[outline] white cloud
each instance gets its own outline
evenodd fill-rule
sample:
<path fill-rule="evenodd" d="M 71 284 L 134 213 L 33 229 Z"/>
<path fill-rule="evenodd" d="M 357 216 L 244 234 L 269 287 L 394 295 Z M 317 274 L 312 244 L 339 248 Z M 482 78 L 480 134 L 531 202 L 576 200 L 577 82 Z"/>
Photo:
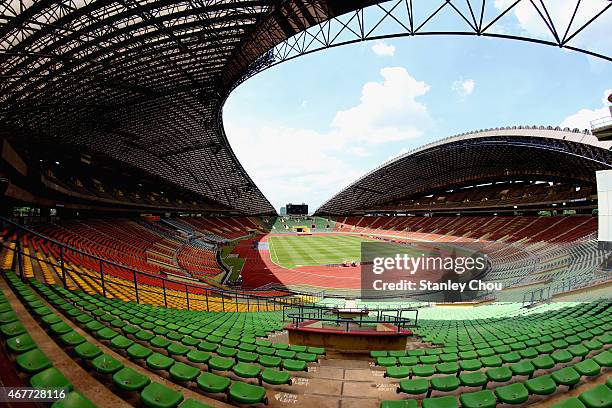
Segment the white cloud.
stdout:
<path fill-rule="evenodd" d="M 366 157 L 370 155 L 370 153 L 365 147 L 359 146 L 356 146 L 349 148 L 349 152 L 356 156 L 361 157 Z"/>
<path fill-rule="evenodd" d="M 305 129 L 293 129 L 280 126 L 242 127 L 226 122 L 226 130 L 236 154 L 247 171 L 261 190 L 272 202 L 277 209 L 288 202 L 301 202 L 308 199 L 311 205 L 317 207 L 343 186 L 347 185 L 360 175 L 361 171 L 348 164 L 342 154 L 329 148 L 327 141 L 328 135 Z"/>
<path fill-rule="evenodd" d="M 307 100 L 303 100 L 301 103 L 301 107 L 303 108 L 307 107 L 308 103 L 308 101 Z"/>
<path fill-rule="evenodd" d="M 309 200 L 313 210 L 340 190 L 369 170 L 359 159 L 373 154 L 374 150 L 387 142 L 411 139 L 421 136 L 433 123 L 425 104 L 417 100 L 431 89 L 426 83 L 415 79 L 402 66 L 381 69 L 382 82 L 367 82 L 363 87 L 359 103 L 354 106 L 336 113 L 327 131 L 317 131 L 310 129 L 295 129 L 276 123 L 263 124 L 241 123 L 239 115 L 225 120 L 226 132 L 237 157 L 262 191 L 277 208 L 288 202 Z"/>
<path fill-rule="evenodd" d="M 394 56 L 396 48 L 393 45 L 389 44 L 382 40 L 377 40 L 371 48 L 374 53 L 379 56 Z"/>
<path fill-rule="evenodd" d="M 594 109 L 582 109 L 575 113 L 565 118 L 559 126 L 563 128 L 565 127 L 583 129 L 591 129 L 590 122 L 610 115 L 610 111 L 608 107 L 607 97 L 612 93 L 612 89 L 607 89 L 604 93 L 602 100 L 602 107 Z"/>
<path fill-rule="evenodd" d="M 462 96 L 466 96 L 471 94 L 474 90 L 475 86 L 476 85 L 474 80 L 472 79 L 468 79 L 466 80 L 458 80 L 453 82 L 451 86 L 451 89 Z"/>
<path fill-rule="evenodd" d="M 375 144 L 410 139 L 422 136 L 424 130 L 431 126 L 432 120 L 425 104 L 418 102 L 417 98 L 426 94 L 430 89 L 429 85 L 422 81 L 418 81 L 413 77 L 402 67 L 387 67 L 380 71 L 384 82 L 368 82 L 363 87 L 359 104 L 351 108 L 338 112 L 333 120 L 331 135 L 337 145 L 344 145 L 349 141 L 353 142 L 358 141 L 370 144 Z"/>

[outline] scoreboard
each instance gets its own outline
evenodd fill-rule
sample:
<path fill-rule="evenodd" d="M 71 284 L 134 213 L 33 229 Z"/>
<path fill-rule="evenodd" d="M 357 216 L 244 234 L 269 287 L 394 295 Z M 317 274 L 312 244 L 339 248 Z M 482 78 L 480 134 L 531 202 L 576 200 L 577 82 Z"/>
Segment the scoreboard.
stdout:
<path fill-rule="evenodd" d="M 290 203 L 286 205 L 286 214 L 289 215 L 307 215 L 308 213 L 308 205 L 303 203 L 301 204 L 292 204 Z"/>

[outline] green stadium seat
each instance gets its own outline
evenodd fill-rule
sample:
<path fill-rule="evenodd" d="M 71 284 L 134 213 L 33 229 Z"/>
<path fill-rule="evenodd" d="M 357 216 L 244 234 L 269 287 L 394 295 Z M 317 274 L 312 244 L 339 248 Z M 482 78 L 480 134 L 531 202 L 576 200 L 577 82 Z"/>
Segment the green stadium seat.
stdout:
<path fill-rule="evenodd" d="M 568 350 L 574 357 L 584 357 L 588 355 L 589 354 L 589 350 L 584 346 L 580 344 L 576 344 L 569 347 Z"/>
<path fill-rule="evenodd" d="M 241 351 L 248 352 L 255 352 L 257 348 L 257 346 L 253 344 L 247 343 L 242 343 L 238 345 L 238 349 Z M 293 351 L 287 350 L 276 350 L 276 355 L 280 356 L 283 358 L 291 358 L 297 354 Z M 283 354 L 289 356 L 287 357 L 283 357 Z"/>
<path fill-rule="evenodd" d="M 574 357 L 569 351 L 565 350 L 557 350 L 551 354 L 551 358 L 557 363 L 566 363 L 572 361 Z"/>
<path fill-rule="evenodd" d="M 179 406 L 179 408 L 213 408 L 213 407 L 202 402 L 189 398 L 182 402 Z"/>
<path fill-rule="evenodd" d="M 227 371 L 231 369 L 234 365 L 235 363 L 233 359 L 215 356 L 210 359 L 207 364 L 210 370 L 212 369 L 220 371 Z"/>
<path fill-rule="evenodd" d="M 259 357 L 259 364 L 265 367 L 270 368 L 280 367 L 280 366 L 282 362 L 281 358 L 277 356 L 268 356 L 264 355 L 264 356 Z"/>
<path fill-rule="evenodd" d="M 129 347 L 126 351 L 128 357 L 134 360 L 144 360 L 150 356 L 153 352 L 152 350 L 137 343 L 136 343 Z"/>
<path fill-rule="evenodd" d="M 327 354 L 325 348 L 321 347 L 315 347 L 311 346 L 307 348 L 307 352 L 310 353 L 315 354 L 319 356 Z M 405 352 L 404 350 L 404 354 L 405 356 Z"/>
<path fill-rule="evenodd" d="M 509 404 L 514 405 L 521 404 L 527 401 L 529 396 L 529 392 L 527 388 L 521 383 L 515 383 L 507 386 L 499 387 L 495 388 L 495 393 L 500 401 Z"/>
<path fill-rule="evenodd" d="M 211 357 L 210 353 L 195 349 L 191 349 L 187 354 L 186 357 L 190 362 L 198 364 L 206 363 Z"/>
<path fill-rule="evenodd" d="M 488 380 L 486 375 L 482 372 L 478 372 L 461 373 L 458 378 L 461 382 L 463 386 L 472 387 L 486 387 Z"/>
<path fill-rule="evenodd" d="M 586 408 L 586 406 L 581 402 L 579 398 L 575 397 L 570 397 L 558 403 L 551 405 L 551 408 Z"/>
<path fill-rule="evenodd" d="M 175 362 L 175 360 L 167 356 L 160 353 L 152 353 L 146 360 L 146 364 L 150 369 L 157 370 L 168 370 Z"/>
<path fill-rule="evenodd" d="M 216 352 L 219 356 L 226 357 L 235 357 L 239 350 L 238 350 L 234 348 L 230 348 L 225 346 L 221 346 L 217 348 Z"/>
<path fill-rule="evenodd" d="M 428 392 L 430 386 L 428 381 L 424 379 L 411 379 L 407 380 L 401 380 L 397 389 L 398 394 L 401 392 L 412 395 L 416 395 L 423 394 Z"/>
<path fill-rule="evenodd" d="M 531 360 L 531 361 L 535 368 L 538 369 L 549 369 L 554 367 L 555 363 L 553 359 L 548 355 L 543 355 Z"/>
<path fill-rule="evenodd" d="M 589 408 L 608 408 L 612 407 L 612 390 L 604 384 L 600 384 L 586 391 L 579 395 L 580 401 Z"/>
<path fill-rule="evenodd" d="M 415 365 L 417 366 L 413 366 L 411 371 L 413 376 L 420 377 L 430 377 L 434 375 L 435 374 L 435 370 L 434 366 L 430 365 Z"/>
<path fill-rule="evenodd" d="M 260 374 L 261 370 L 259 367 L 251 364 L 239 362 L 232 369 L 234 373 L 238 376 L 242 378 L 256 378 Z"/>
<path fill-rule="evenodd" d="M 612 365 L 612 351 L 608 350 L 606 351 L 601 353 L 593 357 L 593 359 L 596 363 L 602 367 L 611 367 Z"/>
<path fill-rule="evenodd" d="M 19 321 L 15 321 L 10 323 L 4 324 L 0 326 L 0 333 L 3 337 L 8 338 L 17 336 L 26 333 L 26 331 L 22 325 Z"/>
<path fill-rule="evenodd" d="M 440 360 L 439 356 L 437 355 L 427 355 L 419 357 L 419 360 L 421 364 L 433 365 L 439 362 Z"/>
<path fill-rule="evenodd" d="M 93 320 L 89 322 L 83 327 L 88 331 L 91 332 L 96 332 L 100 330 L 105 328 L 105 326 L 96 320 Z"/>
<path fill-rule="evenodd" d="M 489 390 L 483 390 L 478 392 L 466 393 L 462 393 L 460 396 L 460 401 L 463 408 L 495 408 L 497 404 L 496 398 L 493 392 Z"/>
<path fill-rule="evenodd" d="M 230 379 L 226 377 L 221 376 L 206 372 L 202 372 L 202 374 L 198 377 L 197 382 L 198 387 L 203 391 L 210 393 L 222 393 L 226 391 L 229 387 L 231 383 Z"/>
<path fill-rule="evenodd" d="M 539 355 L 536 349 L 531 347 L 524 349 L 519 351 L 521 358 L 526 359 L 524 358 L 531 359 L 535 358 Z"/>
<path fill-rule="evenodd" d="M 484 367 L 499 367 L 503 365 L 503 361 L 502 360 L 499 356 L 495 355 L 494 356 L 482 357 L 481 356 L 480 361 Z"/>
<path fill-rule="evenodd" d="M 150 345 L 156 348 L 165 349 L 171 344 L 171 342 L 165 338 L 164 338 L 160 336 L 154 336 L 149 342 Z"/>
<path fill-rule="evenodd" d="M 289 348 L 290 350 L 298 352 L 306 352 L 307 350 L 307 346 L 299 345 L 290 345 Z M 259 344 L 257 345 L 261 345 L 263 344 Z"/>
<path fill-rule="evenodd" d="M 282 368 L 289 371 L 306 371 L 307 369 L 307 363 L 304 361 L 295 360 L 289 359 L 285 359 L 282 363 Z"/>
<path fill-rule="evenodd" d="M 455 376 L 446 376 L 442 377 L 434 377 L 430 379 L 431 389 L 434 390 L 448 392 L 456 390 L 460 385 L 459 379 Z"/>
<path fill-rule="evenodd" d="M 456 374 L 459 370 L 459 366 L 457 363 L 453 362 L 449 362 L 447 363 L 441 363 L 436 365 L 436 369 L 438 373 L 443 374 Z"/>
<path fill-rule="evenodd" d="M 486 373 L 487 377 L 492 381 L 497 382 L 505 382 L 509 381 L 512 377 L 512 371 L 506 366 L 502 366 L 504 367 L 492 368 L 488 369 Z"/>
<path fill-rule="evenodd" d="M 178 382 L 186 382 L 193 381 L 197 378 L 200 373 L 199 369 L 193 366 L 180 362 L 175 362 L 169 370 L 169 374 L 171 379 Z"/>
<path fill-rule="evenodd" d="M 589 349 L 590 350 L 599 350 L 603 348 L 604 346 L 604 344 L 599 341 L 595 339 L 593 339 L 583 343 L 585 347 Z"/>
<path fill-rule="evenodd" d="M 559 385 L 564 385 L 570 387 L 570 388 L 577 384 L 580 380 L 580 375 L 571 367 L 567 367 L 553 372 L 551 375 L 554 381 Z"/>
<path fill-rule="evenodd" d="M 530 394 L 539 395 L 549 395 L 555 392 L 557 387 L 556 383 L 553 380 L 550 375 L 543 375 L 538 377 L 531 379 L 525 382 L 525 386 L 528 390 Z"/>
<path fill-rule="evenodd" d="M 23 372 L 31 374 L 39 372 L 44 370 L 52 366 L 52 362 L 48 358 L 39 348 L 35 348 L 17 356 L 15 361 L 19 370 Z"/>
<path fill-rule="evenodd" d="M 179 405 L 184 398 L 181 393 L 158 383 L 152 382 L 143 389 L 140 395 L 140 400 L 146 407 L 155 408 L 173 408 Z"/>
<path fill-rule="evenodd" d="M 418 358 L 414 356 L 408 356 L 406 357 L 399 357 L 398 360 L 399 365 L 406 366 L 413 366 L 418 364 Z"/>
<path fill-rule="evenodd" d="M 267 400 L 265 388 L 258 386 L 245 383 L 238 381 L 233 383 L 229 389 L 228 398 L 233 401 L 243 404 L 253 404 L 262 403 L 267 404 Z"/>
<path fill-rule="evenodd" d="M 445 397 L 428 398 L 424 399 L 422 403 L 422 408 L 458 408 L 458 403 L 455 397 L 449 396 L 443 396 Z"/>
<path fill-rule="evenodd" d="M 98 372 L 102 374 L 113 374 L 123 368 L 123 364 L 109 355 L 105 354 L 101 354 L 92 360 L 92 365 L 94 369 Z"/>
<path fill-rule="evenodd" d="M 531 378 L 535 370 L 535 368 L 533 364 L 529 361 L 521 361 L 521 362 L 513 364 L 510 365 L 510 368 L 514 375 L 521 376 L 528 376 Z"/>
<path fill-rule="evenodd" d="M 111 347 L 121 350 L 125 350 L 131 346 L 134 342 L 134 341 L 122 335 L 117 335 L 112 338 L 110 342 Z"/>
<path fill-rule="evenodd" d="M 103 353 L 98 347 L 91 343 L 87 342 L 83 342 L 77 346 L 74 350 L 75 354 L 80 358 L 86 360 L 91 360 L 97 357 Z"/>
<path fill-rule="evenodd" d="M 64 398 L 53 403 L 51 407 L 54 408 L 96 408 L 96 405 L 77 391 L 73 391 L 69 393 Z"/>
<path fill-rule="evenodd" d="M 55 314 L 50 314 L 45 316 L 41 319 L 41 320 L 44 325 L 49 326 L 51 325 L 62 321 L 60 317 Z M 96 322 L 96 323 L 100 324 L 97 322 Z"/>
<path fill-rule="evenodd" d="M 396 366 L 397 364 L 397 358 L 395 357 L 378 357 L 376 360 L 377 365 L 384 367 Z"/>
<path fill-rule="evenodd" d="M 459 362 L 460 367 L 462 371 L 477 371 L 481 369 L 482 368 L 482 364 L 478 359 L 475 359 L 471 360 L 463 360 Z"/>
<path fill-rule="evenodd" d="M 14 322 L 18 320 L 17 316 L 13 310 L 9 310 L 0 314 L 0 325 L 2 325 Z"/>
<path fill-rule="evenodd" d="M 236 355 L 236 360 L 240 362 L 252 363 L 257 361 L 259 359 L 259 355 L 258 354 L 246 351 L 239 351 Z"/>
<path fill-rule="evenodd" d="M 114 337 L 118 336 L 118 333 L 112 329 L 107 327 L 103 327 L 105 328 L 102 328 L 96 332 L 96 336 L 102 340 L 106 340 L 109 341 L 113 339 Z"/>
<path fill-rule="evenodd" d="M 286 372 L 283 372 L 271 369 L 264 369 L 261 374 L 260 381 L 261 386 L 263 381 L 268 384 L 275 385 L 287 384 L 291 385 L 292 382 L 290 374 Z"/>
<path fill-rule="evenodd" d="M 171 343 L 166 349 L 170 355 L 177 356 L 183 356 L 187 354 L 190 350 L 191 349 L 179 343 Z"/>
<path fill-rule="evenodd" d="M 441 354 L 439 357 L 441 362 L 454 362 L 458 361 L 459 358 L 457 353 L 444 353 L 446 354 Z"/>
<path fill-rule="evenodd" d="M 69 380 L 57 369 L 54 367 L 50 367 L 40 372 L 39 372 L 30 378 L 30 385 L 35 388 L 42 389 L 48 389 L 52 388 L 63 389 L 67 391 L 72 391 L 73 387 Z"/>
<path fill-rule="evenodd" d="M 126 367 L 121 369 L 114 374 L 112 378 L 114 384 L 120 389 L 128 392 L 139 391 L 143 388 L 150 383 L 150 379 L 145 375 L 141 374 L 134 370 Z"/>
<path fill-rule="evenodd" d="M 384 376 L 390 378 L 394 378 L 398 379 L 407 378 L 410 374 L 410 367 L 406 366 L 394 366 L 390 367 L 387 367 Z"/>
<path fill-rule="evenodd" d="M 591 377 L 594 376 L 599 375 L 601 371 L 601 367 L 592 359 L 587 359 L 578 363 L 573 366 L 576 371 L 582 376 L 587 376 Z"/>
<path fill-rule="evenodd" d="M 310 362 L 317 362 L 318 358 L 316 354 L 304 352 L 297 352 L 295 360 L 296 359 L 301 361 Z"/>
<path fill-rule="evenodd" d="M 37 347 L 35 343 L 28 333 L 23 333 L 23 334 L 10 338 L 6 342 L 6 347 L 10 352 L 18 354 L 26 352 L 33 349 Z"/>

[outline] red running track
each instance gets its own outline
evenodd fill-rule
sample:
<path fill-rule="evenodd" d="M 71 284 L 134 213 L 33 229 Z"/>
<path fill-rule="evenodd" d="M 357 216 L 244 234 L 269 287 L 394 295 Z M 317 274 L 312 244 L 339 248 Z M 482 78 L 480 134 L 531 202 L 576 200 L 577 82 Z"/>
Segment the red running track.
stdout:
<path fill-rule="evenodd" d="M 252 248 L 254 242 L 267 242 L 269 235 L 256 237 L 256 239 L 243 241 L 232 251 L 247 259 L 242 271 L 243 287 L 251 289 L 272 283 L 286 285 L 310 285 L 320 287 L 352 289 L 359 289 L 361 282 L 361 270 L 359 266 L 353 267 L 331 266 L 305 266 L 288 269 L 276 264 L 272 261 L 268 250 L 257 250 Z"/>

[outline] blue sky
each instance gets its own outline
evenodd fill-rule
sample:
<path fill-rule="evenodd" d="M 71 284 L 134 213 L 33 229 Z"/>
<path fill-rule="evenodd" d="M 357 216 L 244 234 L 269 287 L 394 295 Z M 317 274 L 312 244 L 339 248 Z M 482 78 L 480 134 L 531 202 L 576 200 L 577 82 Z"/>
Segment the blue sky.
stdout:
<path fill-rule="evenodd" d="M 247 171 L 276 209 L 288 202 L 307 202 L 313 210 L 352 181 L 391 158 L 426 143 L 458 133 L 490 127 L 521 125 L 556 125 L 587 128 L 590 120 L 607 115 L 604 96 L 612 86 L 612 65 L 578 53 L 530 43 L 497 39 L 451 36 L 425 36 L 364 42 L 321 51 L 280 64 L 253 77 L 237 88 L 229 98 L 224 109 L 224 121 L 229 141 Z M 574 45 L 599 47 L 594 50 L 612 53 L 609 42 L 601 43 L 602 32 L 612 36 L 612 11 L 608 10 L 599 24 L 576 39 Z M 498 28 L 507 32 L 540 35 L 529 10 L 516 9 Z M 565 8 L 568 0 L 558 0 L 555 4 Z M 495 6 L 502 7 L 505 0 L 495 0 Z M 602 1 L 592 0 L 594 6 Z"/>

